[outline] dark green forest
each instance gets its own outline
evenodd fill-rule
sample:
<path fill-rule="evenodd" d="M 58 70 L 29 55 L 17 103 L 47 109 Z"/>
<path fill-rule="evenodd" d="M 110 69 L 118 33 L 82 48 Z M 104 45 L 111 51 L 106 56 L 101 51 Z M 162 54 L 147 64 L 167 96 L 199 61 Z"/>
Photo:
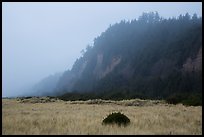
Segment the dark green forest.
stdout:
<path fill-rule="evenodd" d="M 57 96 L 64 100 L 84 100 L 97 98 L 118 100 L 135 98 L 150 99 L 164 99 L 171 103 L 175 104 L 180 102 L 185 104 L 196 105 L 202 105 L 202 17 L 198 17 L 196 14 L 192 15 L 187 14 L 176 17 L 167 19 L 160 17 L 157 12 L 150 12 L 148 13 L 144 13 L 137 19 L 129 21 L 122 20 L 121 22 L 110 26 L 99 36 L 94 39 L 94 45 L 88 45 L 84 51 L 82 56 L 76 60 L 71 70 L 65 71 L 58 82 L 56 89 Z"/>

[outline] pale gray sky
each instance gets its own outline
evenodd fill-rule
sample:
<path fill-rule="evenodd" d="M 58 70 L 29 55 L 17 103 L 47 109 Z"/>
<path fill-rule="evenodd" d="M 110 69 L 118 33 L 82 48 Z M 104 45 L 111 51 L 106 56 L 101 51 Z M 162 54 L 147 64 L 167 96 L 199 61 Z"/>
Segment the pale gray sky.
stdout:
<path fill-rule="evenodd" d="M 161 16 L 166 18 L 176 16 L 180 14 L 184 14 L 187 12 L 191 15 L 196 12 L 200 16 L 202 16 L 202 2 L 163 2 L 165 3 L 157 2 L 117 2 L 110 3 L 100 2 L 93 3 L 89 2 L 82 3 L 82 2 L 73 3 L 69 2 L 64 3 L 62 2 L 41 3 L 9 2 L 3 2 L 2 7 L 2 76 L 2 96 L 14 96 L 21 93 L 22 89 L 39 81 L 43 78 L 51 74 L 64 71 L 71 68 L 76 59 L 81 56 L 80 51 L 85 48 L 87 44 L 92 44 L 94 38 L 101 34 L 101 32 L 105 31 L 109 25 L 124 19 L 129 20 L 137 18 L 144 12 L 157 11 Z"/>

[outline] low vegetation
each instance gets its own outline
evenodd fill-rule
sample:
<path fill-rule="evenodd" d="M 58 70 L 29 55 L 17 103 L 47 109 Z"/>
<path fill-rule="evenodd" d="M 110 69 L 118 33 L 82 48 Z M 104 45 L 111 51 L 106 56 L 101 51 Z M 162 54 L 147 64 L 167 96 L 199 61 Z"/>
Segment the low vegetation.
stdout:
<path fill-rule="evenodd" d="M 21 97 L 17 98 L 17 102 L 18 101 L 21 103 L 44 103 L 53 102 L 57 101 L 57 98 L 49 97 L 50 96 L 44 97 L 32 97 L 28 96 L 30 97 Z"/>
<path fill-rule="evenodd" d="M 183 105 L 190 106 L 202 106 L 202 94 L 174 94 L 170 96 L 166 99 L 167 104 L 168 103 L 171 104 L 175 104 L 182 103 Z"/>
<path fill-rule="evenodd" d="M 111 96 L 107 97 L 106 93 L 105 95 L 98 93 L 98 94 L 90 92 L 91 93 L 85 93 L 71 92 L 69 93 L 64 94 L 66 95 L 58 96 L 58 99 L 66 101 L 80 101 L 84 103 L 105 103 L 116 102 L 118 103 L 123 101 L 124 100 L 130 105 L 134 104 L 134 105 L 138 104 L 139 105 L 148 103 L 146 104 L 148 104 L 150 99 L 156 99 L 140 95 L 131 95 L 130 97 L 123 95 L 115 94 L 115 96 Z M 164 102 L 164 99 L 167 103 L 172 104 L 177 104 L 182 103 L 183 105 L 190 106 L 202 106 L 202 94 L 200 93 L 179 93 L 175 93 L 171 95 L 170 95 L 165 98 L 155 101 L 151 100 L 152 103 L 156 103 L 156 104 L 160 102 Z M 133 97 L 138 98 L 142 98 L 136 100 L 132 99 Z M 101 100 L 97 98 L 101 98 L 103 100 Z M 130 101 L 127 101 L 128 100 Z"/>

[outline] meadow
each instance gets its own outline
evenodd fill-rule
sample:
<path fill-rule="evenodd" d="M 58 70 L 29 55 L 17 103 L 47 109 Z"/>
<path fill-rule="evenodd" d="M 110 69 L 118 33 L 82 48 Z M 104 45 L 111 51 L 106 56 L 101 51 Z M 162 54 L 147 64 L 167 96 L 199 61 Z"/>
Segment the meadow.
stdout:
<path fill-rule="evenodd" d="M 72 135 L 139 135 L 167 135 L 171 134 L 175 135 L 177 134 L 181 135 L 185 134 L 190 135 L 202 135 L 202 106 L 185 106 L 181 104 L 174 105 L 165 103 L 165 101 L 151 100 L 143 100 L 137 99 L 117 101 L 105 100 L 96 99 L 98 100 L 78 101 L 65 101 L 53 99 L 46 100 L 46 98 L 36 99 L 30 98 L 32 99 L 2 99 L 2 134 L 5 135 Z M 126 115 L 130 120 L 130 124 L 124 128 L 124 126 L 120 127 L 116 125 L 102 125 L 102 121 L 106 116 L 113 112 L 120 112 Z"/>

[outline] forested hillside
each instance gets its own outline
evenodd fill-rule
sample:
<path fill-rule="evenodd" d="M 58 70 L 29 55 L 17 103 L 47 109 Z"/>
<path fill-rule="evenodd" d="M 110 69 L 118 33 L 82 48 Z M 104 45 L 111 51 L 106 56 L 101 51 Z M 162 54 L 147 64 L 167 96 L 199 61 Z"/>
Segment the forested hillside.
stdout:
<path fill-rule="evenodd" d="M 129 21 L 124 20 L 109 27 L 106 31 L 101 33 L 101 35 L 94 39 L 94 44 L 88 46 L 82 56 L 76 60 L 71 70 L 66 70 L 59 80 L 55 92 L 59 93 L 62 99 L 72 100 L 77 99 L 104 98 L 102 99 L 126 99 L 139 97 L 140 98 L 165 99 L 174 97 L 185 98 L 193 98 L 199 101 L 198 103 L 202 103 L 202 17 L 199 17 L 195 14 L 191 16 L 187 13 L 174 18 L 164 19 L 166 18 L 161 18 L 157 12 L 152 12 L 148 13 L 144 13 L 137 19 Z"/>

